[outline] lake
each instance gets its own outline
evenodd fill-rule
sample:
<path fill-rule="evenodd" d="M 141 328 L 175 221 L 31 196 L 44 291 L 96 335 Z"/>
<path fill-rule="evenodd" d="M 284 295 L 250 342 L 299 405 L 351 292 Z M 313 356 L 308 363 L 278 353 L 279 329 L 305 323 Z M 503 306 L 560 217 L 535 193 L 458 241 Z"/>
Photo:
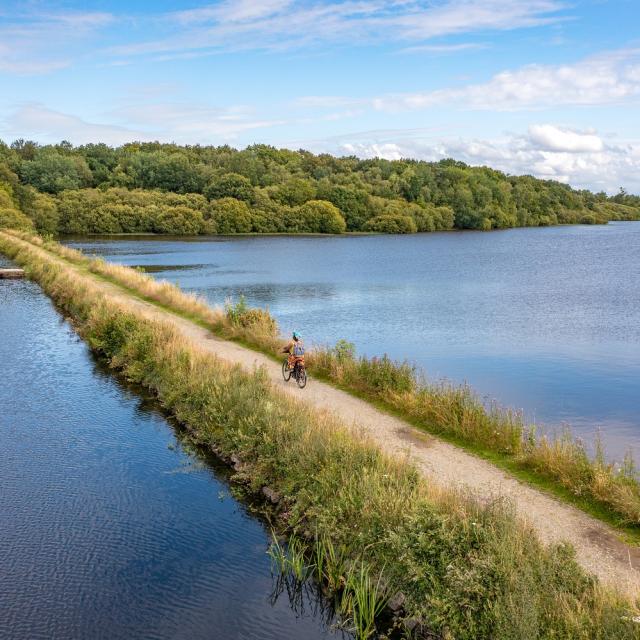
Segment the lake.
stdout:
<path fill-rule="evenodd" d="M 491 232 L 461 232 L 392 236 L 280 236 L 175 238 L 157 237 L 68 239 L 67 244 L 122 264 L 144 266 L 156 277 L 173 281 L 217 304 L 244 296 L 250 304 L 270 308 L 285 333 L 298 329 L 309 343 L 333 343 L 342 337 L 354 343 L 360 353 L 410 360 L 431 378 L 467 382 L 488 401 L 523 410 L 528 419 L 557 429 L 567 423 L 590 443 L 600 430 L 608 449 L 617 456 L 640 444 L 640 223 L 619 223 L 602 226 L 571 226 L 519 229 Z"/>
<path fill-rule="evenodd" d="M 96 360 L 35 284 L 25 281 L 0 281 L 0 358 L 4 373 L 0 387 L 0 639 L 9 640 L 129 639 L 134 638 L 287 640 L 341 638 L 325 621 L 320 601 L 307 593 L 293 606 L 286 593 L 277 594 L 267 552 L 271 535 L 265 523 L 241 500 L 234 498 L 225 467 L 189 442 L 140 389 L 127 386 Z"/>

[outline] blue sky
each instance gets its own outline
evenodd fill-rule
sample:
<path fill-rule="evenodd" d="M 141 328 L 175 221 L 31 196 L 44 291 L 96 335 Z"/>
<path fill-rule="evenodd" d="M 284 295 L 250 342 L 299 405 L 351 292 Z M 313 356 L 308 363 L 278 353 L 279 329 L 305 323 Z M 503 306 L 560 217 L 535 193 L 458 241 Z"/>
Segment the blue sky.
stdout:
<path fill-rule="evenodd" d="M 20 137 L 51 143 L 66 139 L 78 144 L 95 140 L 117 145 L 134 139 L 242 146 L 256 142 L 366 157 L 438 159 L 451 156 L 473 164 L 487 164 L 511 173 L 526 173 L 562 180 L 575 186 L 616 191 L 620 185 L 640 193 L 640 2 L 636 0 L 429 0 L 359 0 L 324 2 L 283 0 L 203 2 L 157 2 L 0 2 L 0 138 L 8 142 Z"/>

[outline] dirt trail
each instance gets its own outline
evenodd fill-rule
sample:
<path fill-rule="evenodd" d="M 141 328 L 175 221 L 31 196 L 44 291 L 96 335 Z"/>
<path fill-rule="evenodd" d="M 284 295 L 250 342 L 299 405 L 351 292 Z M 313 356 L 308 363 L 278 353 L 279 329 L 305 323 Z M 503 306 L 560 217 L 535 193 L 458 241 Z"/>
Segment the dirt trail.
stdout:
<path fill-rule="evenodd" d="M 171 322 L 187 337 L 206 350 L 229 362 L 238 363 L 248 369 L 261 366 L 265 368 L 273 385 L 289 394 L 322 410 L 333 412 L 346 424 L 369 435 L 386 451 L 410 459 L 426 477 L 442 485 L 468 490 L 486 500 L 505 498 L 512 500 L 519 515 L 534 527 L 543 541 L 548 543 L 566 541 L 575 547 L 578 561 L 588 571 L 596 575 L 602 582 L 612 586 L 634 598 L 640 596 L 640 548 L 629 546 L 619 540 L 611 528 L 579 510 L 519 481 L 487 462 L 419 430 L 398 418 L 388 415 L 366 402 L 311 377 L 306 388 L 300 391 L 293 382 L 287 383 L 282 378 L 280 365 L 263 355 L 234 343 L 220 339 L 205 329 L 181 317 L 132 296 L 115 286 L 82 271 L 81 276 L 90 278 L 108 294 L 134 304 L 153 316 Z M 44 250 L 47 258 L 75 267 Z"/>
<path fill-rule="evenodd" d="M 611 528 L 581 511 L 521 482 L 489 463 L 421 431 L 400 419 L 387 414 L 368 403 L 311 377 L 306 388 L 300 391 L 292 380 L 289 384 L 283 381 L 280 365 L 263 355 L 231 342 L 221 340 L 206 330 L 181 318 L 172 317 L 182 332 L 207 350 L 230 362 L 239 363 L 247 369 L 263 365 L 274 386 L 323 410 L 333 411 L 344 423 L 361 429 L 388 452 L 408 458 L 428 477 L 445 486 L 467 489 L 487 500 L 497 499 L 506 497 L 514 502 L 519 516 L 531 523 L 545 542 L 569 541 L 575 547 L 578 560 L 583 567 L 596 575 L 603 581 L 635 597 L 640 595 L 640 548 L 629 546 L 620 541 Z"/>

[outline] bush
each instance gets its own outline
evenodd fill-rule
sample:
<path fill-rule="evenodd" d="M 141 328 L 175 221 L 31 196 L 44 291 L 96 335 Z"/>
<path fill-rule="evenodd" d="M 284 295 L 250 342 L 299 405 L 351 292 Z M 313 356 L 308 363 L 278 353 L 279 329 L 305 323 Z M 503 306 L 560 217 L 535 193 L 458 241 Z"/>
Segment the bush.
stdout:
<path fill-rule="evenodd" d="M 411 217 L 403 215 L 388 215 L 384 214 L 373 218 L 366 223 L 365 230 L 381 233 L 394 234 L 407 234 L 416 233 L 418 229 L 416 223 Z"/>
<path fill-rule="evenodd" d="M 279 332 L 277 322 L 267 310 L 249 307 L 246 303 L 246 299 L 242 296 L 237 303 L 226 302 L 225 307 L 225 315 L 232 327 L 245 329 L 272 337 L 277 337 Z"/>
<path fill-rule="evenodd" d="M 130 190 L 119 188 L 111 188 L 106 190 L 90 189 L 64 191 L 55 200 L 59 216 L 58 231 L 62 233 L 74 234 L 95 233 L 138 233 L 149 232 L 179 234 L 198 234 L 206 230 L 209 226 L 204 224 L 203 211 L 207 200 L 202 195 L 196 194 L 187 194 L 165 193 L 158 191 Z"/>
<path fill-rule="evenodd" d="M 227 173 L 218 178 L 214 178 L 205 188 L 203 194 L 210 200 L 215 200 L 225 198 L 233 198 L 250 203 L 254 201 L 254 189 L 249 179 L 242 175 L 235 173 Z"/>
<path fill-rule="evenodd" d="M 17 209 L 11 197 L 11 188 L 3 183 L 0 183 L 0 228 L 8 228 L 26 231 L 33 231 L 33 225 L 30 219 Z"/>
<path fill-rule="evenodd" d="M 202 232 L 204 220 L 201 212 L 185 206 L 176 206 L 170 207 L 167 206 L 159 208 L 153 224 L 153 231 L 158 233 L 178 235 L 195 235 Z"/>
<path fill-rule="evenodd" d="M 33 221 L 38 232 L 48 234 L 55 234 L 58 232 L 59 220 L 59 214 L 56 202 L 54 198 L 44 193 L 34 193 L 30 203 L 24 207 L 24 211 Z"/>
<path fill-rule="evenodd" d="M 237 199 L 228 197 L 212 201 L 205 211 L 205 218 L 210 218 L 215 224 L 217 229 L 217 233 L 225 234 L 248 233 L 252 231 L 253 226 L 252 215 L 246 203 Z"/>
<path fill-rule="evenodd" d="M 346 223 L 339 210 L 332 204 L 325 201 L 313 200 L 306 203 L 299 208 L 300 215 L 305 223 L 306 231 L 314 233 L 323 233 L 338 234 L 343 233 L 346 229 Z"/>
<path fill-rule="evenodd" d="M 33 225 L 30 219 L 14 207 L 4 207 L 0 204 L 0 228 L 7 228 L 25 231 L 33 231 Z"/>

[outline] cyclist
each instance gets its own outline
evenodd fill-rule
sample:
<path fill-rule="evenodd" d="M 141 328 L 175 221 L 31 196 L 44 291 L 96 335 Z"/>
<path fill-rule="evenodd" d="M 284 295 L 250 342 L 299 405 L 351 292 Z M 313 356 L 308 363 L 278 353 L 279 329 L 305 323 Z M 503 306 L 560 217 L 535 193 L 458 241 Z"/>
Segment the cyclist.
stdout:
<path fill-rule="evenodd" d="M 305 351 L 303 342 L 300 334 L 295 330 L 292 335 L 292 339 L 283 349 L 283 353 L 289 354 L 288 361 L 288 368 L 292 370 L 297 362 L 301 362 L 304 366 L 304 355 Z"/>

